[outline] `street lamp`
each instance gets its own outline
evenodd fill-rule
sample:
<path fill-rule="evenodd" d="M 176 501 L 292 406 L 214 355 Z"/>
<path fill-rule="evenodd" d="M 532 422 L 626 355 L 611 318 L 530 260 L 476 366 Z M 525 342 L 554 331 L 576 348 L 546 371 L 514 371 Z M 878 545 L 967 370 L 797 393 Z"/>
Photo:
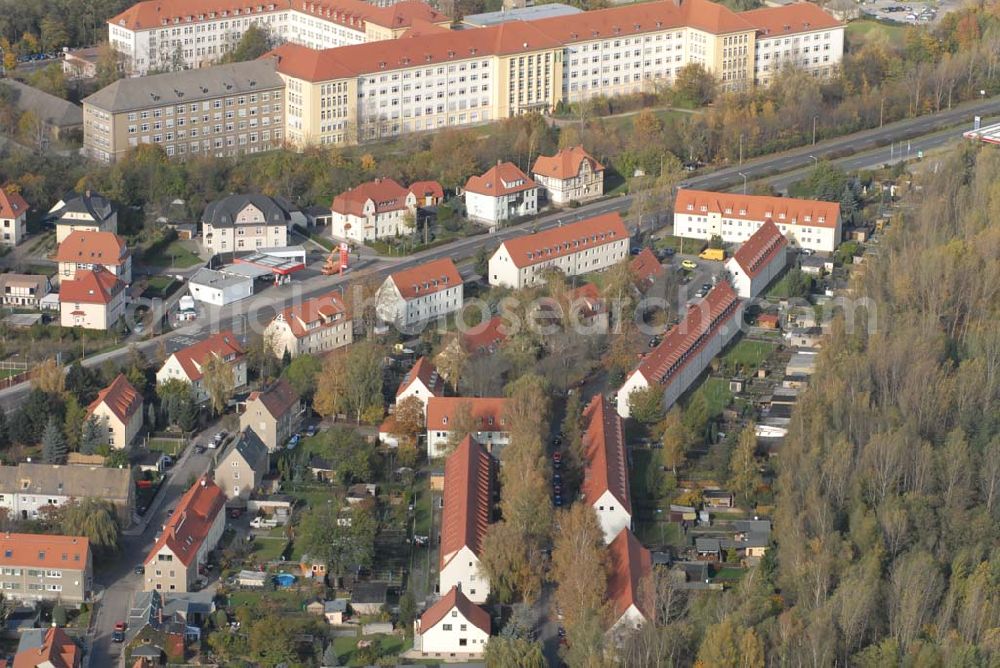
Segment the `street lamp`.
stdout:
<path fill-rule="evenodd" d="M 812 130 L 812 145 L 816 145 L 816 140 L 817 122 L 818 116 L 814 115 L 813 119 Z"/>
<path fill-rule="evenodd" d="M 742 172 L 738 172 L 738 175 L 742 177 L 744 181 L 743 188 L 743 194 L 746 195 L 747 189 L 747 178 L 748 178 L 746 174 Z"/>
<path fill-rule="evenodd" d="M 815 165 L 818 166 L 818 163 L 819 161 L 817 157 L 813 155 L 809 155 L 808 157 L 813 160 Z"/>

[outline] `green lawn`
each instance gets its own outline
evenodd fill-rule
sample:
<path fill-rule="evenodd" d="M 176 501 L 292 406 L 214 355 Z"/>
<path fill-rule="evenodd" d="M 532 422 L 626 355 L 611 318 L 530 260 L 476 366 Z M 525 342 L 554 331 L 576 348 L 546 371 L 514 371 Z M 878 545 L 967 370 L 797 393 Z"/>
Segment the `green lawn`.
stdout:
<path fill-rule="evenodd" d="M 740 580 L 746 573 L 745 569 L 733 567 L 722 567 L 716 574 L 713 579 L 715 581 L 726 581 L 731 582 Z"/>
<path fill-rule="evenodd" d="M 147 253 L 143 258 L 146 263 L 155 266 L 164 267 L 187 268 L 204 262 L 182 242 L 175 240 L 162 250 L 158 250 L 153 254 Z"/>
<path fill-rule="evenodd" d="M 157 298 L 164 299 L 174 292 L 180 284 L 177 280 L 169 276 L 153 276 L 148 279 L 146 288 L 143 293 L 143 297 L 148 298 Z"/>
<path fill-rule="evenodd" d="M 182 451 L 187 441 L 181 439 L 176 440 L 163 438 L 151 438 L 148 443 L 148 449 L 162 452 L 175 457 Z"/>
<path fill-rule="evenodd" d="M 414 532 L 417 535 L 422 535 L 426 536 L 430 534 L 432 513 L 433 496 L 429 488 L 429 480 L 425 475 L 416 481 L 414 492 L 414 511 L 415 515 Z"/>
<path fill-rule="evenodd" d="M 870 19 L 862 19 L 848 23 L 845 30 L 846 36 L 848 40 L 866 41 L 872 38 L 879 33 L 884 34 L 886 39 L 891 42 L 902 39 L 906 29 L 905 25 L 894 25 Z"/>
<path fill-rule="evenodd" d="M 253 556 L 262 563 L 278 560 L 284 552 L 288 542 L 284 537 L 280 538 L 271 538 L 263 536 L 257 536 L 254 540 Z"/>
<path fill-rule="evenodd" d="M 350 666 L 368 665 L 359 654 L 357 644 L 359 640 L 368 640 L 376 644 L 376 656 L 396 656 L 409 648 L 413 644 L 410 640 L 394 635 L 377 634 L 379 635 L 359 637 L 336 637 L 333 642 L 341 665 Z"/>
<path fill-rule="evenodd" d="M 636 536 L 643 545 L 659 547 L 666 546 L 680 546 L 683 542 L 683 534 L 678 523 L 665 521 L 636 521 Z"/>
<path fill-rule="evenodd" d="M 733 398 L 728 386 L 728 380 L 720 378 L 708 378 L 696 392 L 704 394 L 708 404 L 709 412 L 712 417 L 719 415 L 725 407 L 729 405 Z"/>
<path fill-rule="evenodd" d="M 763 363 L 775 348 L 775 344 L 769 342 L 748 340 L 744 339 L 738 343 L 723 356 L 723 362 L 731 367 L 735 365 L 745 367 L 751 369 L 755 369 Z"/>
<path fill-rule="evenodd" d="M 278 603 L 287 611 L 301 611 L 309 600 L 314 600 L 307 592 L 289 591 L 280 590 L 270 591 L 266 590 L 234 591 L 229 596 L 229 604 L 234 610 L 243 606 L 259 607 L 264 600 Z"/>

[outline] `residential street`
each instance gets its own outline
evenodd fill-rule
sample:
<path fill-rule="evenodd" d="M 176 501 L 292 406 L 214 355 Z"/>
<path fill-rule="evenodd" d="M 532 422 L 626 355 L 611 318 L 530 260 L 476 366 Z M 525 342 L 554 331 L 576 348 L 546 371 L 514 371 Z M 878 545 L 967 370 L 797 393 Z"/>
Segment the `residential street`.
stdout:
<path fill-rule="evenodd" d="M 215 450 L 208 450 L 200 455 L 195 453 L 194 448 L 189 447 L 174 466 L 144 518 L 145 524 L 134 527 L 125 532 L 121 554 L 108 568 L 97 565 L 95 579 L 98 585 L 103 591 L 100 603 L 96 610 L 96 617 L 92 625 L 91 648 L 86 660 L 88 668 L 103 668 L 116 665 L 120 660 L 121 645 L 112 642 L 111 637 L 114 625 L 117 621 L 126 619 L 133 594 L 142 589 L 142 577 L 132 572 L 137 565 L 142 564 L 158 533 L 182 494 L 190 487 L 191 480 L 209 469 Z M 214 426 L 205 431 L 210 433 L 216 430 Z"/>
<path fill-rule="evenodd" d="M 991 116 L 1000 112 L 1000 96 L 961 105 L 938 113 L 905 120 L 777 154 L 746 161 L 742 166 L 732 166 L 688 179 L 683 183 L 684 187 L 710 189 L 732 188 L 742 183 L 744 173 L 750 181 L 809 167 L 817 159 L 829 157 L 833 163 L 846 166 L 878 164 L 889 161 L 889 142 L 910 140 L 910 157 L 915 159 L 917 150 L 925 150 L 958 140 L 971 125 L 973 116 L 982 115 L 984 124 L 995 121 Z M 166 342 L 168 351 L 181 346 L 175 341 L 179 336 L 189 341 L 199 339 L 205 332 L 226 329 L 242 332 L 250 320 L 265 321 L 277 310 L 290 304 L 350 284 L 351 275 L 350 271 L 343 276 L 317 276 L 279 288 L 273 288 L 219 310 L 219 318 L 213 322 L 197 320 L 168 334 L 146 340 L 137 346 L 142 353 L 152 356 L 161 340 Z M 506 228 L 488 237 L 478 236 L 462 239 L 403 258 L 380 258 L 367 265 L 377 276 L 386 276 L 390 271 L 411 267 L 430 260 L 448 257 L 458 260 L 470 257 L 483 245 L 493 248 L 502 241 L 532 229 L 543 230 L 568 222 L 613 211 L 627 211 L 632 197 L 623 196 L 543 216 L 535 220 Z M 29 390 L 29 383 L 24 383 L 0 390 L 0 409 L 8 411 L 17 406 Z M 89 357 L 83 362 L 85 366 L 96 367 L 108 360 L 119 361 L 127 356 L 129 350 L 125 347 Z M 836 158 L 848 151 L 854 152 L 874 149 L 856 157 Z M 940 131 L 959 122 L 961 127 Z"/>

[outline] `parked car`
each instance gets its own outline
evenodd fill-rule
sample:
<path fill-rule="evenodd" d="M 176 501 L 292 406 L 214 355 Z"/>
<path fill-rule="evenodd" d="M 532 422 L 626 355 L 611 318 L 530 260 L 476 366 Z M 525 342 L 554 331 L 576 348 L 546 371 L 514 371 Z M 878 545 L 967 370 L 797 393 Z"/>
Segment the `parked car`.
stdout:
<path fill-rule="evenodd" d="M 263 516 L 257 516 L 250 523 L 250 527 L 259 529 L 264 528 L 273 528 L 279 525 L 276 519 L 271 518 L 267 518 Z"/>
<path fill-rule="evenodd" d="M 681 262 L 681 266 L 683 269 L 690 270 L 696 269 L 698 265 L 694 260 L 686 259 Z"/>
<path fill-rule="evenodd" d="M 196 444 L 194 449 L 196 454 L 204 454 L 206 450 L 205 446 L 201 444 Z"/>
<path fill-rule="evenodd" d="M 145 569 L 143 564 L 137 564 L 133 569 L 134 574 L 139 575 L 144 575 L 145 573 Z"/>
<path fill-rule="evenodd" d="M 553 501 L 554 506 L 559 507 L 563 506 L 562 505 L 562 497 L 559 495 L 555 495 Z"/>
<path fill-rule="evenodd" d="M 124 642 L 125 638 L 125 631 L 127 627 L 126 623 L 123 621 L 116 621 L 112 635 L 112 641 L 116 643 L 120 643 Z"/>

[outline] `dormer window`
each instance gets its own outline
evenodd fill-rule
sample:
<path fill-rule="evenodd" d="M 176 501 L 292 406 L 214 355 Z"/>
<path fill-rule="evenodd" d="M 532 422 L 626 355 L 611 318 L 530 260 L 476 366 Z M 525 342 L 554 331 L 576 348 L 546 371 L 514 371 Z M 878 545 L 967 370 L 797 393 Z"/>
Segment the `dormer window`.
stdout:
<path fill-rule="evenodd" d="M 694 209 L 694 208 L 693 204 L 688 204 L 686 208 L 687 208 L 688 211 L 693 211 Z"/>
<path fill-rule="evenodd" d="M 448 418 L 447 416 L 443 416 L 442 419 L 442 424 L 447 425 L 448 423 Z"/>

